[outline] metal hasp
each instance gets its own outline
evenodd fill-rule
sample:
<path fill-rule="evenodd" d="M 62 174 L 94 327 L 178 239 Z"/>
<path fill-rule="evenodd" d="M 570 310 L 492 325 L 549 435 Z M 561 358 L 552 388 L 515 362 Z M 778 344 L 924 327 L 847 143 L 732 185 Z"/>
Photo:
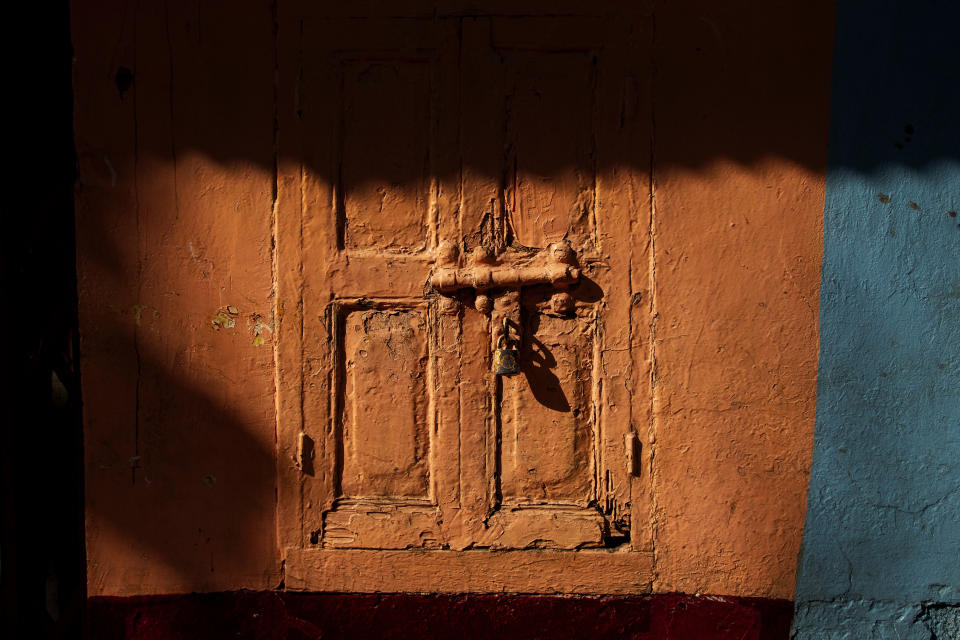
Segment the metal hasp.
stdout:
<path fill-rule="evenodd" d="M 470 265 L 464 268 L 458 268 L 454 266 L 441 266 L 433 274 L 430 280 L 432 287 L 441 293 L 452 293 L 461 289 L 474 288 L 478 293 L 495 288 L 516 288 L 541 284 L 568 285 L 576 283 L 580 276 L 579 269 L 575 267 L 575 254 L 567 243 L 556 243 L 547 248 L 547 260 L 541 258 L 542 252 L 536 254 L 529 265 L 499 265 L 487 249 L 480 247 L 471 254 Z M 456 249 L 442 252 L 441 259 L 448 258 L 448 262 L 456 262 Z"/>
<path fill-rule="evenodd" d="M 575 253 L 566 241 L 549 245 L 546 249 L 532 254 L 516 253 L 510 256 L 505 253 L 495 257 L 486 247 L 477 247 L 470 255 L 465 266 L 458 266 L 459 251 L 454 246 L 441 246 L 438 255 L 438 265 L 430 278 L 430 285 L 441 294 L 452 295 L 462 290 L 471 289 L 475 291 L 474 307 L 484 315 L 493 313 L 492 331 L 493 371 L 499 375 L 512 375 L 519 372 L 519 353 L 515 345 L 520 345 L 519 291 L 523 286 L 552 285 L 556 290 L 551 299 L 551 306 L 556 313 L 567 314 L 574 309 L 574 300 L 566 289 L 580 281 L 580 274 Z M 493 297 L 499 298 L 495 310 Z M 514 347 L 504 349 L 504 343 Z"/>

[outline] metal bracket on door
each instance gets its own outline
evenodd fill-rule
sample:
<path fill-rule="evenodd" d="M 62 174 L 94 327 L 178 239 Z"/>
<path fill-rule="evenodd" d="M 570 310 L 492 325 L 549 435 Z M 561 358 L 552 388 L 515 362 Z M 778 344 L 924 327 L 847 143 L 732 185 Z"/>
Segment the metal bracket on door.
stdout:
<path fill-rule="evenodd" d="M 466 267 L 461 268 L 457 266 L 458 250 L 453 246 L 442 246 L 439 253 L 438 267 L 430 277 L 430 285 L 440 293 L 451 294 L 464 289 L 475 289 L 477 296 L 476 308 L 482 313 L 490 312 L 488 295 L 490 289 L 518 289 L 525 286 L 549 284 L 562 289 L 579 281 L 580 271 L 576 266 L 576 254 L 566 242 L 552 244 L 522 264 L 501 264 L 485 247 L 477 247 L 471 254 Z M 556 309 L 563 312 L 570 309 Z"/>
<path fill-rule="evenodd" d="M 519 291 L 523 286 L 550 285 L 556 289 L 551 298 L 551 306 L 556 313 L 566 314 L 574 310 L 574 301 L 567 289 L 581 279 L 576 254 L 568 243 L 560 241 L 529 257 L 503 263 L 500 256 L 495 256 L 485 247 L 479 246 L 472 252 L 463 267 L 458 266 L 459 252 L 454 245 L 440 246 L 436 268 L 430 278 L 430 284 L 439 293 L 451 296 L 461 290 L 471 289 L 475 291 L 475 308 L 485 316 L 493 311 L 491 340 L 495 354 L 500 348 L 501 342 L 520 343 Z M 498 290 L 501 304 L 495 305 L 491 293 Z"/>

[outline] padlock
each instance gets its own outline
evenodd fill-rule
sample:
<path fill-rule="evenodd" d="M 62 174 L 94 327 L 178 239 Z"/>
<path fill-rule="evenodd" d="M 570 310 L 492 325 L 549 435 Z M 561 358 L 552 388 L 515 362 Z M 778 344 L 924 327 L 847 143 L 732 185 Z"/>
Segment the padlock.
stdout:
<path fill-rule="evenodd" d="M 498 375 L 514 375 L 519 373 L 519 367 L 518 350 L 515 348 L 503 348 L 506 344 L 506 335 L 501 335 L 497 342 L 497 348 L 494 352 L 493 357 L 493 372 Z"/>

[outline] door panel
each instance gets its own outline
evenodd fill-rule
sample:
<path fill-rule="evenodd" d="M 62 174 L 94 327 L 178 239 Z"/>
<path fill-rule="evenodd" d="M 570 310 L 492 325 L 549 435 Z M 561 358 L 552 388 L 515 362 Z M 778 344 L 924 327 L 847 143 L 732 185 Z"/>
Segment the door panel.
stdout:
<path fill-rule="evenodd" d="M 643 191 L 648 169 L 620 163 L 627 145 L 638 142 L 633 130 L 647 126 L 632 101 L 631 21 L 588 18 L 435 17 L 430 19 L 332 20 L 291 16 L 283 23 L 294 38 L 281 52 L 280 164 L 277 223 L 279 439 L 291 462 L 281 465 L 279 507 L 289 566 L 315 589 L 349 589 L 347 573 L 327 570 L 356 558 L 413 567 L 426 556 L 403 550 L 422 549 L 446 573 L 494 549 L 534 554 L 556 574 L 580 571 L 614 552 L 618 568 L 648 571 L 650 557 L 632 529 L 649 504 L 639 480 L 647 471 L 638 460 L 642 446 L 632 395 L 639 388 L 639 405 L 649 404 L 642 356 L 644 316 L 632 312 L 635 247 L 645 245 L 648 226 L 632 224 L 650 213 Z M 500 377 L 490 370 L 501 335 L 519 351 L 520 374 Z M 479 590 L 517 589 L 528 583 L 505 569 Z M 404 589 L 431 590 L 411 577 Z M 455 286 L 437 284 L 444 269 Z M 572 575 L 556 581 L 573 587 L 579 580 Z M 308 566 L 328 568 L 314 576 Z"/>
<path fill-rule="evenodd" d="M 318 543 L 325 548 L 380 548 L 437 547 L 445 544 L 438 493 L 451 500 L 450 476 L 434 470 L 450 463 L 433 452 L 446 449 L 437 439 L 456 426 L 454 416 L 437 414 L 441 390 L 436 383 L 436 352 L 438 323 L 429 302 L 363 299 L 362 303 L 338 301 L 332 305 L 335 374 L 332 397 L 333 441 L 323 462 L 333 499 L 329 507 L 323 510 Z"/>
<path fill-rule="evenodd" d="M 593 387 L 593 319 L 557 317 L 533 309 L 523 314 L 523 343 L 520 350 L 521 375 L 504 379 L 500 409 L 502 424 L 502 493 L 505 504 L 567 504 L 587 507 L 596 498 L 595 467 L 596 449 L 592 391 Z"/>
<path fill-rule="evenodd" d="M 520 245 L 538 248 L 566 239 L 578 250 L 594 246 L 595 160 L 594 106 L 596 85 L 596 53 L 592 51 L 548 51 L 502 50 L 500 68 L 503 79 L 506 161 L 506 182 L 505 199 L 513 237 Z"/>
<path fill-rule="evenodd" d="M 428 464 L 430 429 L 428 411 L 431 392 L 428 385 L 430 374 L 428 347 L 429 333 L 426 315 L 413 309 L 357 309 L 346 311 L 342 319 L 343 349 L 338 355 L 343 367 L 341 374 L 344 378 L 341 417 L 342 470 L 340 474 L 340 492 L 343 497 L 385 497 L 426 499 L 429 494 L 429 468 Z"/>
<path fill-rule="evenodd" d="M 393 59 L 372 55 L 364 58 L 342 60 L 339 69 L 342 79 L 340 139 L 340 212 L 343 238 L 340 244 L 353 251 L 367 250 L 379 253 L 415 253 L 425 250 L 432 193 L 430 169 L 432 135 L 430 123 L 436 116 L 431 99 L 431 58 Z"/>

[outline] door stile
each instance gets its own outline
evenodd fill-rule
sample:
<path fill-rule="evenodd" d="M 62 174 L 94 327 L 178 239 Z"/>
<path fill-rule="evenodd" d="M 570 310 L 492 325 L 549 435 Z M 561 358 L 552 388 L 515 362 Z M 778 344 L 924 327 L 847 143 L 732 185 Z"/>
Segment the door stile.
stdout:
<path fill-rule="evenodd" d="M 497 121 L 489 116 L 497 105 L 496 94 L 487 83 L 488 77 L 483 75 L 489 68 L 489 18 L 463 18 L 460 22 L 459 77 L 460 97 L 459 125 L 460 137 L 460 193 L 459 226 L 456 241 L 461 264 L 480 247 L 495 252 L 497 219 L 501 217 L 500 188 L 500 133 Z M 494 380 L 490 374 L 491 363 L 489 349 L 491 330 L 488 316 L 475 310 L 472 294 L 459 294 L 463 308 L 461 312 L 460 411 L 460 537 L 454 548 L 467 548 L 475 545 L 482 535 L 491 509 L 490 483 L 493 476 L 489 453 L 495 431 L 493 416 Z"/>
<path fill-rule="evenodd" d="M 632 31 L 640 22 L 608 23 L 599 71 L 599 121 L 605 124 L 598 132 L 599 157 L 597 222 L 600 254 L 616 258 L 603 261 L 609 288 L 602 304 L 603 323 L 600 327 L 599 363 L 604 384 L 599 400 L 603 429 L 601 435 L 602 502 L 615 528 L 629 531 L 630 548 L 637 548 L 638 540 L 647 535 L 649 517 L 633 518 L 647 508 L 646 497 L 641 492 L 633 493 L 638 477 L 647 472 L 647 466 L 634 459 L 638 450 L 642 453 L 649 449 L 637 430 L 637 419 L 644 426 L 642 412 L 649 396 L 649 374 L 636 366 L 635 350 L 645 351 L 647 344 L 642 326 L 649 320 L 637 311 L 637 305 L 646 299 L 644 292 L 634 290 L 633 271 L 644 267 L 649 243 L 649 226 L 640 222 L 649 218 L 649 201 L 643 197 L 648 176 L 650 122 L 648 104 L 634 87 L 638 77 L 645 77 L 644 31 Z"/>

